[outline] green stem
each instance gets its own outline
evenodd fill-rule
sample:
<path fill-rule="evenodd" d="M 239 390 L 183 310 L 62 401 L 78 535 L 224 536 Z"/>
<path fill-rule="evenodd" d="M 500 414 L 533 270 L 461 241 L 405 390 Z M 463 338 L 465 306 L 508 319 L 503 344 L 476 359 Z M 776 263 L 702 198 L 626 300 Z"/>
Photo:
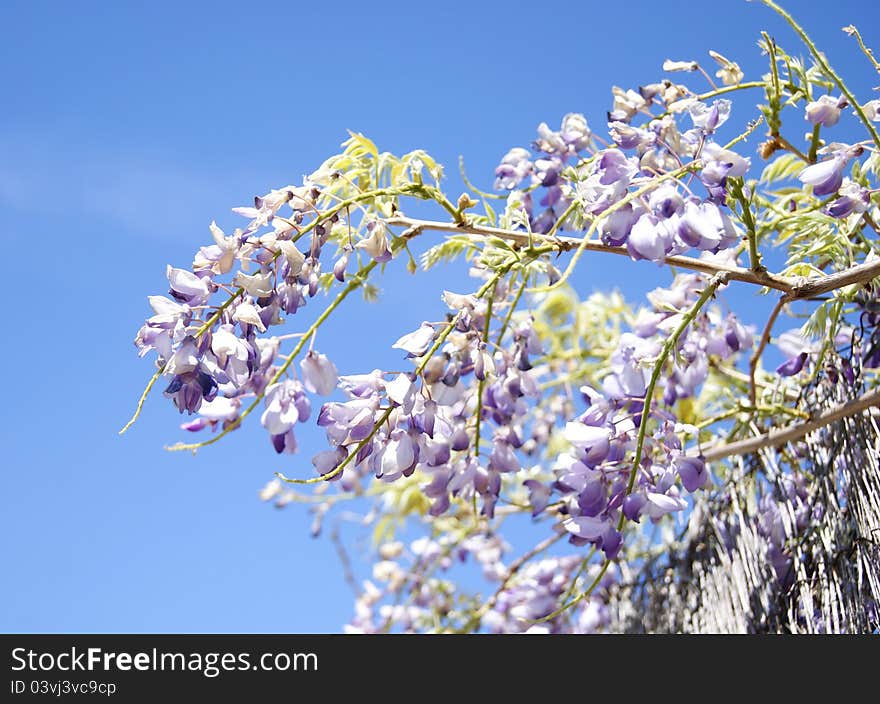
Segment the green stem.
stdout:
<path fill-rule="evenodd" d="M 750 82 L 744 82 L 730 86 L 726 86 L 698 95 L 697 99 L 701 101 L 739 90 L 764 87 L 764 82 L 760 81 L 752 81 Z"/>
<path fill-rule="evenodd" d="M 756 225 L 750 206 L 749 199 L 746 197 L 743 180 L 730 178 L 728 182 L 730 194 L 739 202 L 742 208 L 742 218 L 743 222 L 746 227 L 749 251 L 750 265 L 751 270 L 756 273 L 761 273 L 767 270 L 761 263 L 761 259 L 758 248 Z"/>
<path fill-rule="evenodd" d="M 124 434 L 137 420 L 141 412 L 145 402 L 153 386 L 163 373 L 168 364 L 166 363 L 159 369 L 158 369 L 150 379 L 139 399 L 134 413 L 130 419 L 122 428 L 119 432 L 120 435 Z"/>
<path fill-rule="evenodd" d="M 818 150 L 820 146 L 820 136 L 821 124 L 816 124 L 813 129 L 811 136 L 810 146 L 808 156 L 808 163 L 812 164 L 816 163 Z"/>
<path fill-rule="evenodd" d="M 480 452 L 480 445 L 482 418 L 483 402 L 483 397 L 486 375 L 486 371 L 484 368 L 483 378 L 479 380 L 477 391 L 477 400 L 475 418 L 475 431 L 474 456 L 478 459 Z M 488 340 L 491 321 L 494 295 L 497 288 L 497 282 L 492 288 L 487 303 L 486 318 L 482 336 L 483 348 L 479 353 L 484 355 Z"/>
<path fill-rule="evenodd" d="M 718 288 L 726 282 L 728 277 L 726 273 L 716 274 L 702 293 L 699 298 L 682 318 L 681 322 L 665 342 L 654 365 L 645 396 L 645 405 L 642 411 L 638 433 L 635 454 L 626 489 L 625 497 L 632 493 L 642 457 L 652 402 L 655 389 L 665 363 L 684 331 L 692 322 L 703 307 L 714 295 Z M 621 513 L 617 528 L 621 531 L 625 523 L 626 517 Z"/>
<path fill-rule="evenodd" d="M 501 343 L 506 332 L 519 302 L 527 287 L 528 277 L 527 273 L 524 270 L 522 283 L 510 305 L 495 342 L 496 347 L 500 347 Z"/>
<path fill-rule="evenodd" d="M 877 72 L 880 73 L 880 63 L 875 57 L 872 50 L 866 46 L 858 29 L 854 25 L 850 25 L 842 30 L 848 34 L 855 37 L 862 51 L 870 61 Z"/>

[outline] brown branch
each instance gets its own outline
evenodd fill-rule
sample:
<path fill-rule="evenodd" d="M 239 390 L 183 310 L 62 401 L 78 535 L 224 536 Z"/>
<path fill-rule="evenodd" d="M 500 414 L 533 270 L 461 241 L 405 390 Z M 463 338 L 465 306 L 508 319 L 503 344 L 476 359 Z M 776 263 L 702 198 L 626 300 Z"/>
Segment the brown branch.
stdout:
<path fill-rule="evenodd" d="M 553 245 L 561 252 L 576 250 L 583 244 L 583 250 L 609 253 L 630 257 L 630 252 L 624 246 L 611 246 L 598 241 L 588 241 L 584 244 L 582 238 L 555 236 L 550 237 L 538 234 L 530 235 L 526 232 L 469 224 L 460 225 L 453 223 L 419 220 L 406 217 L 392 217 L 385 221 L 388 225 L 410 227 L 418 226 L 424 230 L 470 234 L 487 237 L 498 237 L 526 247 L 533 243 L 537 243 Z M 727 273 L 730 279 L 767 287 L 791 295 L 796 283 L 788 278 L 764 272 L 754 272 L 746 268 L 731 266 L 685 256 L 669 256 L 664 259 L 664 263 L 672 266 L 709 274 Z"/>
<path fill-rule="evenodd" d="M 845 270 L 823 277 L 809 280 L 794 285 L 790 295 L 791 299 L 799 299 L 808 298 L 824 294 L 853 284 L 869 282 L 880 275 L 880 259 L 851 267 Z"/>
<path fill-rule="evenodd" d="M 756 437 L 713 446 L 702 453 L 706 461 L 720 460 L 727 457 L 748 454 L 764 448 L 780 446 L 799 439 L 816 430 L 837 421 L 854 415 L 874 406 L 880 405 L 880 387 L 866 392 L 857 398 L 830 409 L 807 421 L 782 428 L 774 429 Z"/>
<path fill-rule="evenodd" d="M 731 266 L 686 256 L 669 256 L 664 259 L 664 263 L 679 268 L 710 274 L 727 273 L 729 279 L 766 287 L 786 293 L 787 300 L 807 299 L 857 283 L 867 283 L 880 275 L 880 260 L 857 265 L 843 271 L 810 280 L 795 280 L 768 272 L 756 272 L 746 268 Z M 471 224 L 422 220 L 399 216 L 384 220 L 388 225 L 410 227 L 443 232 L 470 234 L 487 237 L 497 237 L 525 247 L 538 243 L 554 246 L 561 253 L 581 248 L 588 251 L 604 252 L 630 257 L 627 247 L 606 245 L 599 241 L 587 241 L 574 237 L 550 236 Z"/>
<path fill-rule="evenodd" d="M 752 407 L 757 405 L 757 395 L 756 374 L 757 368 L 764 350 L 769 342 L 773 326 L 779 314 L 787 301 L 786 296 L 781 296 L 771 313 L 768 319 L 758 346 L 750 360 L 749 375 L 749 396 Z"/>

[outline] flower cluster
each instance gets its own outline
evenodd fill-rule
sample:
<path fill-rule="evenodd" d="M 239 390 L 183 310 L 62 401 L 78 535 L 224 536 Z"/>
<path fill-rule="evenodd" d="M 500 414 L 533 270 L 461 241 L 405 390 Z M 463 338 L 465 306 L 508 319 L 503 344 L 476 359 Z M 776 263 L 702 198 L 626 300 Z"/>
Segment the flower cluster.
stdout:
<path fill-rule="evenodd" d="M 397 541 L 382 544 L 370 579 L 363 581 L 362 590 L 356 602 L 354 619 L 345 627 L 348 633 L 374 633 L 395 630 L 411 632 L 438 627 L 438 617 L 443 624 L 440 629 L 455 632 L 479 628 L 490 633 L 508 633 L 601 632 L 609 620 L 603 595 L 617 580 L 615 569 L 606 570 L 592 596 L 575 609 L 546 620 L 559 607 L 583 561 L 577 556 L 548 557 L 526 565 L 516 573 L 502 560 L 510 548 L 497 536 L 475 534 L 454 545 L 448 538 L 413 540 L 408 547 Z M 465 602 L 454 580 L 456 568 L 472 563 L 495 594 L 491 597 L 476 597 L 472 604 Z M 585 570 L 583 577 L 591 581 L 598 577 L 596 567 Z M 482 616 L 476 620 L 468 619 L 469 612 L 479 610 Z"/>
<path fill-rule="evenodd" d="M 527 409 L 526 399 L 539 395 L 529 359 L 541 349 L 528 320 L 515 327 L 511 349 L 490 350 L 483 339 L 487 325 L 487 301 L 474 296 L 445 292 L 442 299 L 453 312 L 448 323 L 438 326 L 425 322 L 416 330 L 401 337 L 392 347 L 402 350 L 413 360 L 421 360 L 416 373 L 387 374 L 377 369 L 368 374 L 340 377 L 339 385 L 349 400 L 324 404 L 317 419 L 333 448 L 315 455 L 313 462 L 320 475 L 342 479 L 344 486 L 352 486 L 359 477 L 369 474 L 387 482 L 412 475 L 417 469 L 428 480 L 422 491 L 431 501 L 430 515 L 441 515 L 449 509 L 452 498 L 480 497 L 485 515 L 491 517 L 500 494 L 502 476 L 521 469 L 516 452 L 524 443 L 523 419 Z M 480 461 L 476 441 L 475 415 L 493 427 L 491 450 L 484 463 Z M 506 295 L 506 288 L 498 286 L 493 294 L 500 302 Z"/>
<path fill-rule="evenodd" d="M 625 245 L 633 258 L 662 261 L 665 257 L 695 249 L 717 253 L 739 242 L 741 234 L 725 209 L 728 178 L 745 176 L 751 161 L 711 140 L 712 135 L 729 118 L 731 103 L 723 99 L 707 104 L 696 99 L 684 87 L 667 82 L 642 87 L 639 92 L 615 89 L 613 110 L 607 116 L 613 146 L 599 151 L 582 115 L 566 115 L 558 132 L 553 132 L 543 123 L 538 127 L 537 156 L 520 147 L 510 150 L 496 170 L 495 188 L 513 190 L 528 181 L 524 195 L 514 190 L 508 204 L 522 204 L 531 231 L 546 233 L 558 224 L 574 200 L 581 206 L 581 218 L 569 218 L 560 225 L 573 230 L 584 217 L 596 220 L 602 240 L 608 245 Z M 683 177 L 689 171 L 696 171 L 707 195 L 700 197 Z M 534 210 L 532 190 L 544 187 L 540 213 Z M 681 132 L 676 117 L 683 114 L 689 115 L 693 127 Z M 680 178 L 649 186 L 657 176 L 677 172 Z M 642 128 L 631 124 L 638 115 L 650 117 Z M 651 108 L 660 106 L 662 114 L 654 118 Z M 640 188 L 644 197 L 635 198 L 631 195 Z"/>
<path fill-rule="evenodd" d="M 345 227 L 336 211 L 319 211 L 317 207 L 322 192 L 317 183 L 307 179 L 306 185 L 275 190 L 255 200 L 254 206 L 235 208 L 233 212 L 248 219 L 248 224 L 228 235 L 214 223 L 209 227 L 215 243 L 198 249 L 190 270 L 167 267 L 168 296 L 151 296 L 149 300 L 154 313 L 138 332 L 135 341 L 141 356 L 155 350 L 160 374 L 168 380 L 164 393 L 181 413 L 200 414 L 182 427 L 193 432 L 223 424 L 224 429 L 235 428 L 245 398 L 263 398 L 265 408 L 261 419 L 277 452 L 295 452 L 294 424 L 310 417 L 310 402 L 305 392 L 327 395 L 335 389 L 337 372 L 331 361 L 313 349 L 301 361 L 302 381 L 281 376 L 287 367 L 278 363 L 280 339 L 259 336 L 297 312 L 318 292 L 322 270 L 321 254 L 333 227 Z M 384 224 L 374 219 L 364 225 L 365 235 L 353 246 L 345 244 L 332 267 L 332 277 L 342 282 L 354 246 L 378 262 L 390 258 L 389 238 Z M 224 303 L 214 306 L 211 301 L 215 295 L 225 295 Z M 300 241 L 307 241 L 306 251 L 300 249 Z"/>
<path fill-rule="evenodd" d="M 684 452 L 680 435 L 682 429 L 672 410 L 677 400 L 693 396 L 708 376 L 710 355 L 724 360 L 752 346 L 752 332 L 731 314 L 723 317 L 714 308 L 700 313 L 686 328 L 663 375 L 663 404 L 646 403 L 649 376 L 663 339 L 669 336 L 695 302 L 706 283 L 701 275 L 680 275 L 668 289 L 657 289 L 648 295 L 654 308 L 641 310 L 631 332 L 621 334 L 617 350 L 611 357 L 611 372 L 603 381 L 601 391 L 587 386 L 580 388 L 588 408 L 565 426 L 563 434 L 571 449 L 559 455 L 554 466 L 555 481 L 549 486 L 528 480 L 533 503 L 539 499 L 538 512 L 546 506 L 552 491 L 561 495 L 563 524 L 575 544 L 591 543 L 604 551 L 609 560 L 616 556 L 623 540 L 618 528 L 622 514 L 627 521 L 639 522 L 644 515 L 655 521 L 667 514 L 683 510 L 687 505 L 678 486 L 691 493 L 702 487 L 709 477 L 703 458 Z M 637 440 L 637 431 L 646 412 L 655 429 L 646 442 L 639 467 L 632 466 Z M 629 487 L 631 472 L 635 471 L 634 486 Z"/>

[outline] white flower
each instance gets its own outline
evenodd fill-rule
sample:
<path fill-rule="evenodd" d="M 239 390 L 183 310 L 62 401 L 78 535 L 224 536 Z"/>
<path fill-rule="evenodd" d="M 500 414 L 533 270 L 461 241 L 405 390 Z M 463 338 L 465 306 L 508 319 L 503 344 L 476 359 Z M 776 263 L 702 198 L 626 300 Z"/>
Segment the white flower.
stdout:
<path fill-rule="evenodd" d="M 166 271 L 166 275 L 172 290 L 180 295 L 189 302 L 197 304 L 205 301 L 209 298 L 210 290 L 207 280 L 197 276 L 193 273 L 187 270 L 176 268 L 168 265 Z"/>
<path fill-rule="evenodd" d="M 423 322 L 417 330 L 401 337 L 392 346 L 392 348 L 404 350 L 412 357 L 420 357 L 426 353 L 433 339 L 434 333 L 434 328 L 428 322 Z"/>
<path fill-rule="evenodd" d="M 247 293 L 256 298 L 261 298 L 269 296 L 273 290 L 272 283 L 272 277 L 271 273 L 248 275 L 242 272 L 238 272 L 234 278 L 233 283 L 238 286 L 244 289 Z"/>
<path fill-rule="evenodd" d="M 719 64 L 720 68 L 715 74 L 723 83 L 726 86 L 739 84 L 742 80 L 744 75 L 738 64 L 729 60 L 725 57 L 714 51 L 710 50 L 709 55 Z"/>
<path fill-rule="evenodd" d="M 670 59 L 666 59 L 662 66 L 663 71 L 670 72 L 692 72 L 698 70 L 699 64 L 695 61 L 675 61 Z"/>
<path fill-rule="evenodd" d="M 277 246 L 282 252 L 289 264 L 290 270 L 290 276 L 296 276 L 301 272 L 305 259 L 305 257 L 292 241 L 283 240 L 277 242 Z"/>
<path fill-rule="evenodd" d="M 262 332 L 266 332 L 266 327 L 263 323 L 255 307 L 251 303 L 243 302 L 236 307 L 234 312 L 232 318 L 236 322 L 254 325 L 258 329 Z"/>

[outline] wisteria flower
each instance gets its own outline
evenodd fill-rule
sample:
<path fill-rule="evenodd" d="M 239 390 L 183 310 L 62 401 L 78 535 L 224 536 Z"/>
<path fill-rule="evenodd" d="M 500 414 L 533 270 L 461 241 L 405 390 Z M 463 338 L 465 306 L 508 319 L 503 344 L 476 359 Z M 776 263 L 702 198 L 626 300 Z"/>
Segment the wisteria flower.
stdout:
<path fill-rule="evenodd" d="M 393 349 L 400 349 L 406 352 L 408 357 L 419 357 L 425 354 L 431 345 L 435 332 L 433 326 L 426 322 L 423 322 L 418 329 L 399 338 L 392 346 Z"/>
<path fill-rule="evenodd" d="M 849 179 L 845 178 L 842 184 L 838 190 L 838 197 L 826 206 L 825 211 L 828 215 L 838 218 L 842 218 L 854 213 L 864 213 L 868 208 L 870 204 L 870 192 L 865 188 L 854 182 Z"/>
<path fill-rule="evenodd" d="M 386 226 L 383 221 L 375 220 L 371 220 L 366 226 L 369 236 L 361 240 L 355 245 L 357 248 L 364 249 L 371 258 L 380 263 L 390 261 L 392 254 L 389 245 Z"/>
<path fill-rule="evenodd" d="M 689 105 L 688 110 L 695 127 L 699 128 L 706 134 L 711 134 L 727 121 L 729 117 L 731 108 L 731 101 L 724 99 L 714 100 L 711 106 L 699 101 L 694 101 Z"/>
<path fill-rule="evenodd" d="M 821 125 L 825 127 L 830 127 L 834 125 L 839 121 L 842 109 L 849 105 L 848 101 L 842 96 L 835 98 L 829 95 L 823 95 L 816 100 L 807 104 L 805 110 L 805 119 L 813 125 Z"/>
<path fill-rule="evenodd" d="M 812 186 L 814 195 L 821 196 L 830 195 L 839 189 L 843 181 L 843 169 L 852 158 L 861 154 L 863 149 L 859 146 L 853 147 L 846 145 L 834 144 L 824 148 L 820 153 L 831 154 L 830 158 L 807 167 L 798 174 L 799 180 L 806 185 Z"/>
<path fill-rule="evenodd" d="M 495 177 L 494 189 L 499 190 L 513 190 L 531 171 L 532 167 L 530 151 L 516 146 L 504 156 L 495 171 Z"/>
<path fill-rule="evenodd" d="M 300 364 L 303 380 L 303 384 L 308 391 L 326 396 L 332 393 L 336 386 L 338 378 L 338 373 L 334 364 L 323 354 L 310 350 L 303 359 Z"/>
<path fill-rule="evenodd" d="M 170 295 L 180 302 L 193 306 L 204 304 L 209 298 L 211 291 L 209 280 L 184 269 L 175 268 L 168 265 L 166 272 L 170 287 Z"/>

